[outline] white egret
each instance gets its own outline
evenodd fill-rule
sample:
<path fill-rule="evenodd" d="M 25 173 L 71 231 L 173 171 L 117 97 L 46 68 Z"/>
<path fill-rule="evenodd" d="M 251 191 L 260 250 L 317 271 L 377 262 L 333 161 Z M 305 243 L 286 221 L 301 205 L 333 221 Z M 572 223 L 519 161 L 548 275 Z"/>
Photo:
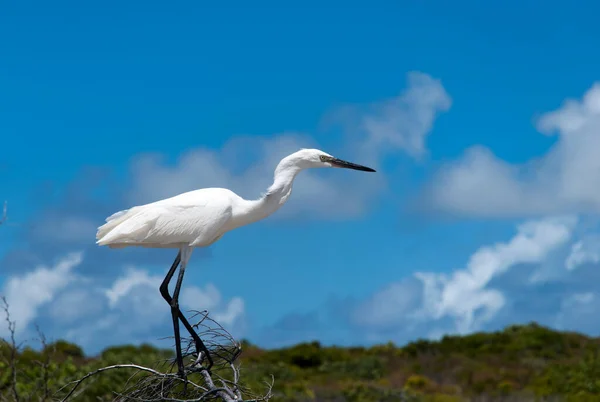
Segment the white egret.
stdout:
<path fill-rule="evenodd" d="M 315 149 L 302 149 L 282 159 L 275 169 L 273 183 L 258 200 L 246 200 L 225 188 L 205 188 L 188 192 L 169 198 L 117 212 L 106 219 L 106 223 L 98 228 L 96 237 L 98 245 L 119 248 L 133 246 L 156 248 L 177 248 L 179 252 L 160 287 L 160 293 L 171 306 L 179 375 L 185 376 L 180 344 L 179 319 L 194 339 L 198 361 L 203 359 L 202 352 L 207 356 L 209 371 L 213 363 L 207 348 L 179 309 L 178 300 L 182 281 L 187 264 L 194 248 L 209 246 L 219 240 L 225 233 L 234 229 L 260 220 L 272 214 L 286 202 L 292 191 L 292 184 L 297 174 L 303 169 L 328 167 L 345 168 L 375 173 L 373 169 L 338 159 L 322 151 Z M 169 295 L 168 286 L 179 264 L 180 269 L 173 295 Z"/>

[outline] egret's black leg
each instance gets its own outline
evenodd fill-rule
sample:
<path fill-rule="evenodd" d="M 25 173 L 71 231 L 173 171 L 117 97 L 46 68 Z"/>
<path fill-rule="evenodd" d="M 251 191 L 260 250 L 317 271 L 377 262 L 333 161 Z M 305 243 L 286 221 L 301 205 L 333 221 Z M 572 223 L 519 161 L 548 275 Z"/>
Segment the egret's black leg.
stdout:
<path fill-rule="evenodd" d="M 179 251 L 175 260 L 168 272 L 160 287 L 160 291 L 164 299 L 170 304 L 175 338 L 176 358 L 178 369 L 178 374 L 183 377 L 185 375 L 182 355 L 181 354 L 181 350 L 179 328 L 179 312 L 177 302 L 168 294 L 168 285 L 174 274 L 181 260 L 181 251 Z"/>
<path fill-rule="evenodd" d="M 160 287 L 160 292 L 163 297 L 171 306 L 174 325 L 174 332 L 179 333 L 179 328 L 176 316 L 180 319 L 192 337 L 194 341 L 196 349 L 196 353 L 200 356 L 200 352 L 202 349 L 208 360 L 209 364 L 207 368 L 209 372 L 213 364 L 212 359 L 208 350 L 196 332 L 179 309 L 178 304 L 178 300 L 175 300 L 176 304 L 175 311 L 176 309 L 177 316 L 174 315 L 173 303 L 174 299 L 169 295 L 168 286 L 181 260 L 181 252 L 180 250 L 172 265 Z M 176 351 L 178 360 L 178 367 L 181 374 L 181 366 L 179 366 L 179 362 L 182 361 L 182 357 L 180 360 L 181 353 L 180 342 L 176 337 Z M 183 274 L 181 271 L 177 283 L 180 289 Z M 179 292 L 177 291 L 177 297 Z"/>
<path fill-rule="evenodd" d="M 173 320 L 174 333 L 176 349 L 177 358 L 177 362 L 179 369 L 180 374 L 185 374 L 183 360 L 181 352 L 181 344 L 179 326 L 179 317 L 180 313 L 178 301 L 181 286 L 186 267 L 184 262 L 183 264 L 180 264 L 179 272 L 177 280 L 173 294 L 171 302 L 171 309 Z"/>

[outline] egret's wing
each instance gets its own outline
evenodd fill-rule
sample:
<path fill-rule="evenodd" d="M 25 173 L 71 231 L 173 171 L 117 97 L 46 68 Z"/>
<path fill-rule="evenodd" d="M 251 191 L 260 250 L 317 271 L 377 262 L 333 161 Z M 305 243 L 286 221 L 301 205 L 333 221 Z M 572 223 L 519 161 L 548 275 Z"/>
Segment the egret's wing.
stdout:
<path fill-rule="evenodd" d="M 232 213 L 231 205 L 212 201 L 202 205 L 173 207 L 175 206 L 163 207 L 168 210 L 168 213 L 162 213 L 155 222 L 154 226 L 144 239 L 144 242 L 164 244 L 169 243 L 187 243 L 193 246 L 204 246 L 210 244 L 221 232 L 226 223 L 231 219 Z"/>
<path fill-rule="evenodd" d="M 160 202 L 133 208 L 116 217 L 103 226 L 113 226 L 107 233 L 103 227 L 99 228 L 98 235 L 103 235 L 97 240 L 99 245 L 123 244 L 154 246 L 159 247 L 171 244 L 190 244 L 196 246 L 202 246 L 210 243 L 218 235 L 225 224 L 231 217 L 231 204 L 221 199 L 205 199 L 193 204 L 188 203 Z"/>

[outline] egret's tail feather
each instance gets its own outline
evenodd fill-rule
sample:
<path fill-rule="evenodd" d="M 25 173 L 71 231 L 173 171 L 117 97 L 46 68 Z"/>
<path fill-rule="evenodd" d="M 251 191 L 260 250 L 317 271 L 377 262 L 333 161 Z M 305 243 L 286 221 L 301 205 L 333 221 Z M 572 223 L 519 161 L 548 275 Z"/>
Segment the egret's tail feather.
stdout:
<path fill-rule="evenodd" d="M 119 211 L 106 218 L 105 224 L 99 227 L 96 236 L 97 244 L 104 245 L 104 239 L 111 231 L 131 217 L 135 213 L 137 209 L 136 207 L 130 209 Z"/>
<path fill-rule="evenodd" d="M 154 226 L 158 217 L 156 213 L 142 209 L 132 208 L 126 212 L 112 219 L 104 225 L 99 228 L 96 236 L 97 244 L 101 246 L 115 244 L 122 244 L 142 242 L 148 235 L 151 230 Z"/>

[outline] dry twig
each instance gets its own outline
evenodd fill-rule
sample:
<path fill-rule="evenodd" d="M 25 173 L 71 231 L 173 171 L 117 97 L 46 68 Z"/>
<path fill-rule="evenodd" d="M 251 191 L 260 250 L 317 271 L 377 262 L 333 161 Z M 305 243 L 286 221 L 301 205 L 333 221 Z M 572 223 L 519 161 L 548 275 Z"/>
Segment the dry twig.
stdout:
<path fill-rule="evenodd" d="M 11 321 L 8 302 L 4 296 L 0 297 L 2 302 L 6 320 L 8 324 L 9 336 L 10 341 L 8 342 L 4 341 L 8 346 L 10 350 L 8 364 L 10 371 L 10 386 L 15 402 L 20 402 L 20 396 L 17 387 L 17 356 L 20 345 L 17 345 L 15 339 L 16 325 L 15 321 Z"/>
<path fill-rule="evenodd" d="M 136 370 L 127 383 L 126 387 L 122 392 L 116 393 L 115 401 L 124 401 L 128 400 L 150 402 L 166 401 L 175 402 L 196 402 L 214 400 L 221 400 L 227 402 L 238 402 L 242 401 L 251 402 L 268 401 L 271 397 L 272 382 L 267 384 L 267 391 L 265 395 L 255 395 L 240 384 L 239 367 L 235 364 L 241 352 L 241 345 L 219 324 L 208 316 L 208 312 L 204 311 L 193 315 L 200 320 L 193 327 L 199 330 L 198 335 L 202 338 L 210 353 L 214 363 L 211 372 L 201 365 L 203 356 L 195 356 L 195 345 L 192 337 L 182 338 L 182 348 L 184 360 L 190 359 L 191 363 L 186 368 L 187 379 L 180 378 L 174 370 L 175 361 L 156 369 L 133 364 L 121 364 L 100 368 L 87 374 L 83 377 L 66 385 L 59 392 L 72 385 L 71 389 L 60 402 L 66 402 L 83 382 L 92 377 L 106 371 L 127 368 Z M 133 381 L 137 376 L 137 381 Z"/>

